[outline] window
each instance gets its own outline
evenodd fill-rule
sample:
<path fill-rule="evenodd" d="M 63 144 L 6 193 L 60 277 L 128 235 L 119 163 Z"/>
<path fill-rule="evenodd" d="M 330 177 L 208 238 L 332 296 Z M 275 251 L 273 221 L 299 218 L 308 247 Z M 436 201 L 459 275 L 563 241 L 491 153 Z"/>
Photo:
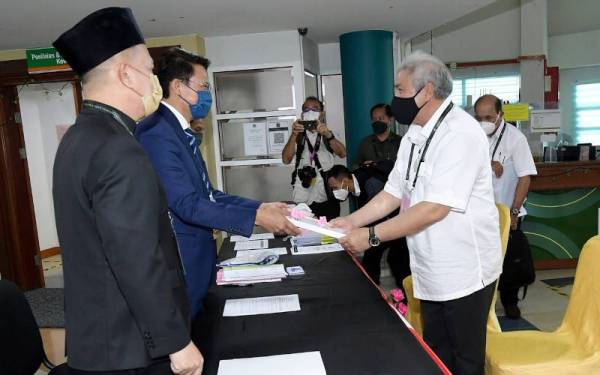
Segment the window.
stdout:
<path fill-rule="evenodd" d="M 585 143 L 600 144 L 600 83 L 587 83 L 583 84 L 576 84 L 574 92 L 574 105 L 575 109 L 574 113 L 575 135 L 575 139 L 577 143 Z"/>
<path fill-rule="evenodd" d="M 498 97 L 503 101 L 507 101 L 510 103 L 515 103 L 519 101 L 520 79 L 520 75 L 508 75 L 504 76 L 488 77 L 465 78 L 453 79 L 453 86 L 452 99 L 454 103 L 463 107 L 472 106 L 479 97 L 488 94 L 492 94 Z M 468 101 L 469 95 L 471 98 L 471 102 Z"/>

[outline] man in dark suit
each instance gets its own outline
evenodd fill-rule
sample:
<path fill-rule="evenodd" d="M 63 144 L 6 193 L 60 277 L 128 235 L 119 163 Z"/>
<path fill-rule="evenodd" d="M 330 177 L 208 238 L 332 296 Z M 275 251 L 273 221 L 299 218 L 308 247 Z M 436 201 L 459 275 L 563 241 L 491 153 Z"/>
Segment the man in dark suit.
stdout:
<path fill-rule="evenodd" d="M 216 264 L 216 245 L 213 235 L 213 228 L 244 236 L 251 236 L 255 224 L 271 232 L 294 234 L 299 234 L 299 230 L 284 217 L 288 214 L 287 205 L 283 203 L 264 203 L 224 193 L 213 188 L 208 176 L 207 168 L 198 147 L 197 138 L 189 123 L 207 116 L 212 103 L 207 76 L 209 60 L 174 47 L 162 55 L 157 71 L 164 95 L 164 100 L 157 112 L 144 120 L 136 130 L 136 136 L 152 162 L 165 188 L 169 207 L 174 220 L 174 225 L 186 273 L 187 288 L 192 306 L 192 315 L 196 316 L 202 309 L 202 302 L 211 284 L 215 282 Z"/>
<path fill-rule="evenodd" d="M 133 136 L 135 122 L 156 110 L 162 94 L 157 78 L 152 74 L 153 64 L 130 8 L 106 8 L 93 13 L 60 36 L 53 44 L 75 71 L 82 77 L 84 102 L 76 122 L 65 135 L 58 149 L 54 167 L 54 202 L 57 226 L 64 264 L 66 340 L 70 374 L 100 373 L 109 374 L 159 374 L 172 373 L 201 375 L 203 357 L 190 339 L 190 311 L 180 259 L 171 226 L 164 192 L 148 158 Z"/>

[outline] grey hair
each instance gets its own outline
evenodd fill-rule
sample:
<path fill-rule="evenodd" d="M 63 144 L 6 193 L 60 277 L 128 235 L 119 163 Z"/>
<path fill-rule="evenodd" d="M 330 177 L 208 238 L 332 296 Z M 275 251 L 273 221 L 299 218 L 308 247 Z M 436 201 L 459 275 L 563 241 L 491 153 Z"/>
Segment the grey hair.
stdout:
<path fill-rule="evenodd" d="M 407 70 L 411 76 L 411 80 L 414 87 L 417 91 L 422 89 L 430 81 L 434 88 L 434 96 L 438 99 L 446 99 L 452 93 L 453 85 L 452 76 L 448 68 L 441 60 L 436 57 L 421 51 L 417 51 L 406 57 L 397 72 Z"/>

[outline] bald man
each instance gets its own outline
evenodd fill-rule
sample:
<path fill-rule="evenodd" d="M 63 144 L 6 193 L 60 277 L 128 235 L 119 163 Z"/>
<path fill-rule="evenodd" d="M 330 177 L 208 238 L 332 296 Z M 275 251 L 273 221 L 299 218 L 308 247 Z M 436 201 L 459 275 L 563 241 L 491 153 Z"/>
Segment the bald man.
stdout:
<path fill-rule="evenodd" d="M 532 174 L 536 176 L 537 172 L 531 151 L 526 138 L 516 127 L 504 121 L 501 100 L 493 95 L 484 95 L 475 102 L 475 115 L 488 137 L 495 199 L 497 203 L 503 204 L 510 208 L 511 216 L 511 230 L 515 232 L 520 226 L 520 221 L 526 214 L 523 204 L 527 196 Z M 518 319 L 521 315 L 518 305 L 518 292 L 521 286 L 511 285 L 514 281 L 506 279 L 506 275 L 514 273 L 513 264 L 505 262 L 499 284 L 500 296 L 507 318 Z M 507 253 L 520 246 L 515 241 L 515 236 L 511 236 L 508 243 Z"/>
<path fill-rule="evenodd" d="M 79 116 L 62 140 L 55 159 L 53 193 L 57 228 L 64 264 L 66 338 L 69 374 L 178 374 L 201 375 L 203 357 L 190 339 L 190 309 L 185 288 L 184 274 L 170 222 L 165 194 L 146 154 L 132 134 L 137 121 L 154 112 L 160 103 L 162 92 L 157 78 L 153 74 L 153 63 L 130 9 L 122 8 L 106 8 L 91 14 L 58 38 L 53 44 L 77 74 L 82 77 L 84 101 Z"/>

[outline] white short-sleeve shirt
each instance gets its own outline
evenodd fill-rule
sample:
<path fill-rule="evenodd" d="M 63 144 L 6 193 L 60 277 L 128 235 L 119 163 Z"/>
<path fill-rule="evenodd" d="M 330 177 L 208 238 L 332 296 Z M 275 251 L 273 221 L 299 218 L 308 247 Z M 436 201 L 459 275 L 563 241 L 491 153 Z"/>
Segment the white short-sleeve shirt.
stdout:
<path fill-rule="evenodd" d="M 534 175 L 538 175 L 534 161 L 527 139 L 523 133 L 513 125 L 508 124 L 503 121 L 493 136 L 489 137 L 489 152 L 491 158 L 496 146 L 498 146 L 492 160 L 500 162 L 503 167 L 503 174 L 499 179 L 493 174 L 493 182 L 495 199 L 497 203 L 504 204 L 511 209 L 519 177 Z M 519 217 L 526 214 L 525 208 L 521 207 Z"/>
<path fill-rule="evenodd" d="M 498 211 L 495 205 L 487 137 L 477 121 L 457 106 L 453 107 L 440 125 L 431 142 L 413 187 L 417 166 L 427 139 L 431 133 L 435 124 L 451 101 L 448 97 L 425 126 L 411 125 L 399 148 L 397 160 L 385 187 L 385 191 L 402 200 L 409 202 L 410 206 L 425 201 L 449 206 L 451 210 L 445 218 L 420 232 L 407 237 L 413 281 L 414 293 L 417 298 L 432 301 L 447 301 L 470 295 L 497 280 L 502 268 L 502 261 Z M 415 146 L 407 181 L 406 175 L 413 143 Z"/>
<path fill-rule="evenodd" d="M 303 187 L 300 179 L 297 176 L 292 193 L 292 200 L 296 203 L 305 203 L 309 205 L 313 203 L 321 203 L 327 201 L 328 199 L 325 189 L 325 183 L 320 173 L 317 172 L 314 185 L 307 188 Z M 321 166 L 325 172 L 332 168 L 335 163 L 335 155 L 326 148 L 324 136 L 322 138 L 317 154 Z M 305 144 L 298 168 L 298 170 L 308 165 L 310 165 L 317 169 L 314 161 L 311 161 L 309 147 Z M 309 131 L 305 133 L 313 148 L 317 143 L 318 133 Z"/>

